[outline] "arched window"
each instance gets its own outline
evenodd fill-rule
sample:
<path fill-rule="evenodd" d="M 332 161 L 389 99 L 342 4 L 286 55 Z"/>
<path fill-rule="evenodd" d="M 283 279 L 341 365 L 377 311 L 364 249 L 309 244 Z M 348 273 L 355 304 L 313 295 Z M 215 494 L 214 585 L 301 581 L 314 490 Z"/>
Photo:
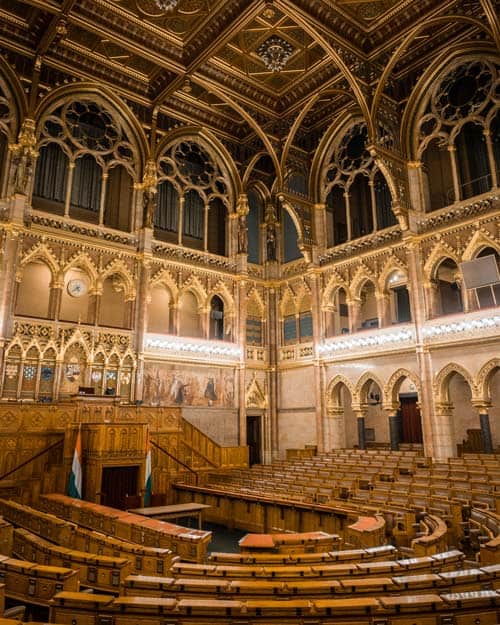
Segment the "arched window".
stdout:
<path fill-rule="evenodd" d="M 326 200 L 327 242 L 328 247 L 341 244 L 348 240 L 347 215 L 346 208 L 345 189 L 338 185 L 333 187 L 328 195 Z"/>
<path fill-rule="evenodd" d="M 396 270 L 388 277 L 387 285 L 390 295 L 391 319 L 393 323 L 403 323 L 411 321 L 411 314 L 410 299 L 407 284 L 407 276 L 400 270 Z"/>
<path fill-rule="evenodd" d="M 392 210 L 392 201 L 389 187 L 385 178 L 381 171 L 379 170 L 375 173 L 373 181 L 375 197 L 377 222 L 377 229 L 382 229 L 390 227 L 398 223 Z"/>
<path fill-rule="evenodd" d="M 424 178 L 426 195 L 427 196 L 426 205 L 428 211 L 436 210 L 452 203 L 453 199 L 453 176 L 449 150 L 447 148 L 447 144 L 436 138 L 429 142 L 422 156 L 422 169 Z"/>
<path fill-rule="evenodd" d="M 33 207 L 42 210 L 63 215 L 65 206 L 69 160 L 67 155 L 63 151 L 60 145 L 54 143 L 50 143 L 40 148 L 36 168 L 33 193 Z"/>
<path fill-rule="evenodd" d="M 302 257 L 302 254 L 298 246 L 298 234 L 294 223 L 287 210 L 283 209 L 282 213 L 283 217 L 283 259 L 285 263 L 295 260 Z"/>
<path fill-rule="evenodd" d="M 104 216 L 104 225 L 116 229 L 124 231 L 130 231 L 130 226 L 133 192 L 133 180 L 128 170 L 122 165 L 118 165 L 111 168 L 108 175 Z"/>
<path fill-rule="evenodd" d="M 379 323 L 376 297 L 375 292 L 375 287 L 372 282 L 368 281 L 362 287 L 360 295 L 360 309 L 359 313 L 360 329 L 376 328 L 379 327 Z"/>
<path fill-rule="evenodd" d="M 97 95 L 78 94 L 75 99 L 57 104 L 42 115 L 38 129 L 39 135 L 39 152 L 33 194 L 33 203 L 36 208 L 70 216 L 77 219 L 110 227 L 128 232 L 131 228 L 133 185 L 138 179 L 136 170 L 140 162 L 138 151 L 128 137 L 124 121 Z M 75 164 L 73 170 L 68 166 L 71 161 Z M 70 193 L 66 192 L 68 185 Z"/>
<path fill-rule="evenodd" d="M 160 156 L 158 166 L 158 175 L 159 185 L 157 210 L 154 221 L 155 227 L 155 236 L 167 240 L 178 242 L 185 246 L 203 250 L 220 255 L 226 255 L 226 224 L 228 208 L 234 200 L 228 190 L 228 175 L 209 149 L 194 140 L 185 138 L 167 146 Z M 178 231 L 182 219 L 182 232 L 180 237 Z M 177 237 L 168 233 L 177 233 Z M 179 198 L 184 198 L 182 203 Z"/>
<path fill-rule="evenodd" d="M 207 248 L 210 253 L 221 255 L 225 255 L 226 245 L 226 234 L 225 230 L 226 222 L 226 209 L 220 198 L 215 198 L 210 201 L 208 208 L 207 242 Z"/>
<path fill-rule="evenodd" d="M 351 125 L 338 139 L 334 140 L 327 154 L 328 164 L 324 170 L 321 194 L 326 204 L 327 240 L 328 246 L 341 244 L 350 240 L 368 235 L 374 231 L 389 227 L 397 223 L 391 209 L 392 201 L 387 183 L 382 173 L 378 170 L 373 157 L 367 149 L 368 131 L 365 123 L 358 122 Z M 393 141 L 391 132 L 384 128 L 380 128 L 389 144 Z"/>
<path fill-rule="evenodd" d="M 262 222 L 264 213 L 264 202 L 260 193 L 254 189 L 250 189 L 247 194 L 248 200 L 249 212 L 247 216 L 248 250 L 248 261 L 252 263 L 261 263 L 261 244 L 260 223 Z"/>
<path fill-rule="evenodd" d="M 439 266 L 436 274 L 441 314 L 449 314 L 463 312 L 462 294 L 460 284 L 458 281 L 459 277 L 459 270 L 457 264 L 451 259 L 447 258 L 442 261 Z"/>
<path fill-rule="evenodd" d="M 214 295 L 210 302 L 210 339 L 223 340 L 224 338 L 224 304 L 220 296 Z"/>
<path fill-rule="evenodd" d="M 200 319 L 198 309 L 198 303 L 194 294 L 187 290 L 181 297 L 179 301 L 178 311 L 179 319 L 179 333 L 181 336 L 194 337 L 201 337 L 201 332 Z"/>
<path fill-rule="evenodd" d="M 170 180 L 163 180 L 158 186 L 158 192 L 157 209 L 154 218 L 154 233 L 156 238 L 163 238 L 162 232 L 178 233 L 179 205 L 179 193 Z"/>
<path fill-rule="evenodd" d="M 415 135 L 420 141 L 417 152 L 423 164 L 423 194 L 426 199 L 425 211 L 431 211 L 486 192 L 492 188 L 495 168 L 495 133 L 485 133 L 483 129 L 488 129 L 488 120 L 494 117 L 498 103 L 495 86 L 499 79 L 498 65 L 483 57 L 475 60 L 460 62 L 440 76 L 428 93 Z M 458 173 L 455 182 L 452 174 L 454 170 Z"/>
<path fill-rule="evenodd" d="M 70 216 L 75 218 L 88 220 L 97 223 L 100 206 L 102 179 L 102 170 L 93 156 L 86 154 L 76 160 L 73 174 L 70 205 Z"/>
<path fill-rule="evenodd" d="M 461 196 L 464 200 L 487 191 L 491 188 L 491 177 L 489 169 L 488 157 L 484 132 L 482 126 L 471 122 L 464 124 L 456 139 L 456 152 L 459 169 L 461 185 Z"/>
<path fill-rule="evenodd" d="M 49 268 L 45 263 L 34 261 L 25 265 L 22 274 L 22 279 L 18 286 L 15 313 L 21 315 L 36 317 L 47 318 L 49 314 L 49 305 L 50 299 L 52 274 Z"/>

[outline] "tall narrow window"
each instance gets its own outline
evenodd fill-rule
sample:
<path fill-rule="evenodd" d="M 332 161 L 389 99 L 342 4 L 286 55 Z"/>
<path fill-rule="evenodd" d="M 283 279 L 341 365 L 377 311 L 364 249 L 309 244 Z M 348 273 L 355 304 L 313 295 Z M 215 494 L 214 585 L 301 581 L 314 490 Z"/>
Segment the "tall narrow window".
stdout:
<path fill-rule="evenodd" d="M 131 206 L 133 194 L 133 181 L 125 166 L 117 165 L 110 170 L 108 176 L 104 217 L 104 223 L 106 226 L 124 231 L 130 231 Z"/>
<path fill-rule="evenodd" d="M 93 156 L 86 154 L 76 160 L 73 175 L 70 206 L 70 215 L 79 218 L 88 218 L 88 213 L 93 213 L 97 216 L 91 221 L 96 221 L 99 212 L 102 182 L 102 170 Z"/>
<path fill-rule="evenodd" d="M 210 304 L 210 339 L 223 340 L 224 338 L 224 305 L 222 299 L 216 295 L 212 297 Z"/>
<path fill-rule="evenodd" d="M 64 212 L 67 184 L 69 159 L 58 144 L 50 143 L 41 147 L 37 161 L 33 192 L 33 204 L 34 208 L 59 214 L 63 214 Z"/>

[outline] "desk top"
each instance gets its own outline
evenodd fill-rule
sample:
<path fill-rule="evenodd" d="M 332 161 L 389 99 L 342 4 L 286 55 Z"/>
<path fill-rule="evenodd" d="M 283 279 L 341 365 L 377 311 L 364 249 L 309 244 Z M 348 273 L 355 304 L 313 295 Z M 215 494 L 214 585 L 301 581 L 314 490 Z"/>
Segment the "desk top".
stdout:
<path fill-rule="evenodd" d="M 198 512 L 210 507 L 209 505 L 197 503 L 182 503 L 184 504 L 179 504 L 160 506 L 131 509 L 128 512 L 144 516 L 151 517 L 162 516 L 172 514 L 179 514 L 191 512 Z"/>

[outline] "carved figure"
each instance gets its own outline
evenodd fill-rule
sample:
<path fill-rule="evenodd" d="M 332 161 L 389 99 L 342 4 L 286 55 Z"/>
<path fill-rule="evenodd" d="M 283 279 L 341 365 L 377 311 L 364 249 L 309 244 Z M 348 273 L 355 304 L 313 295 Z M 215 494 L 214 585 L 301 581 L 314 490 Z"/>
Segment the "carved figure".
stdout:
<path fill-rule="evenodd" d="M 238 253 L 246 254 L 248 251 L 248 236 L 247 232 L 246 219 L 243 213 L 239 215 L 238 222 Z"/>
<path fill-rule="evenodd" d="M 276 234 L 275 227 L 273 223 L 268 223 L 267 225 L 266 238 L 267 261 L 272 261 L 276 260 Z"/>

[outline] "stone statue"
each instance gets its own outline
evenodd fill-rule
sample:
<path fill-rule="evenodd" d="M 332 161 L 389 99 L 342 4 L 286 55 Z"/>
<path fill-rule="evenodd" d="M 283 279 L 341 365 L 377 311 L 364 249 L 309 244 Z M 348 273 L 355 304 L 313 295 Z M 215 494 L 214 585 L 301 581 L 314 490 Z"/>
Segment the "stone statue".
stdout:
<path fill-rule="evenodd" d="M 144 189 L 143 194 L 143 226 L 147 228 L 153 228 L 154 222 L 154 216 L 156 207 L 157 190 L 155 186 L 149 186 Z"/>
<path fill-rule="evenodd" d="M 276 232 L 274 223 L 270 222 L 267 224 L 266 237 L 266 244 L 267 260 L 272 261 L 276 260 Z"/>
<path fill-rule="evenodd" d="M 245 214 L 241 213 L 238 218 L 238 253 L 246 254 L 248 251 L 248 238 L 246 220 Z"/>

